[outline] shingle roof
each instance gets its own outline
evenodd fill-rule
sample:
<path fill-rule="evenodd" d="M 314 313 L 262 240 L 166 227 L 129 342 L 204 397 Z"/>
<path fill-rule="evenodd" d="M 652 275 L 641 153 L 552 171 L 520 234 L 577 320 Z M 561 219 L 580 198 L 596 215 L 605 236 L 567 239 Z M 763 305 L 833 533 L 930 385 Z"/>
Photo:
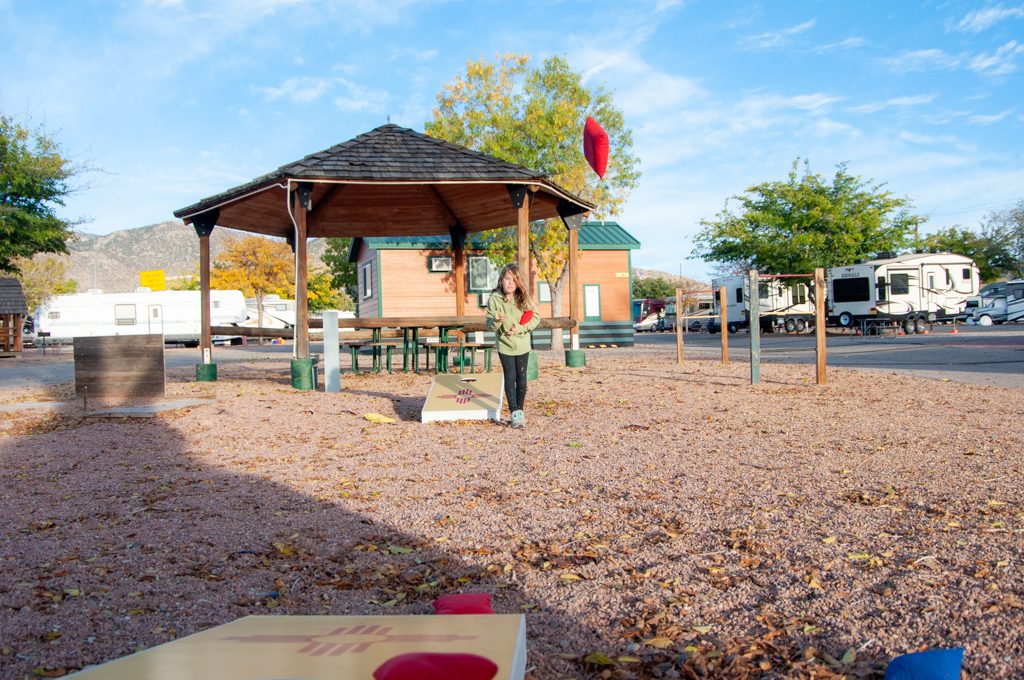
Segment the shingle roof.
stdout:
<path fill-rule="evenodd" d="M 8 314 L 27 315 L 28 312 L 21 284 L 16 278 L 0 278 L 0 314 Z"/>
<path fill-rule="evenodd" d="M 304 180 L 439 182 L 478 181 L 518 183 L 545 180 L 544 174 L 393 124 L 387 124 L 294 162 L 282 165 L 278 169 L 237 187 L 215 195 L 174 212 L 175 216 L 181 218 L 197 214 L 224 202 L 290 178 Z M 592 207 L 587 202 L 560 189 L 561 193 L 583 206 Z"/>
<path fill-rule="evenodd" d="M 638 249 L 642 244 L 616 222 L 610 221 L 585 221 L 579 225 L 579 249 L 584 250 L 624 250 Z M 446 236 L 387 236 L 383 237 L 368 237 L 361 239 L 368 247 L 378 250 L 405 249 L 429 250 L 449 248 L 450 238 Z M 472 250 L 482 248 L 490 237 L 485 234 L 477 233 L 467 235 L 465 247 Z M 353 253 L 359 248 L 359 239 L 354 239 L 352 249 Z"/>

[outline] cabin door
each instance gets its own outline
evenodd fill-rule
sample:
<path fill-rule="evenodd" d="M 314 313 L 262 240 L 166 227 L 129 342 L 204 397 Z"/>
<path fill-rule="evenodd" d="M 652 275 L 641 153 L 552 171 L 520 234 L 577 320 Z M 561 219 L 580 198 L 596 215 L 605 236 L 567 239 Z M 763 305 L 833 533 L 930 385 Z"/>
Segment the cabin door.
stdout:
<path fill-rule="evenodd" d="M 164 332 L 162 306 L 160 305 L 148 305 L 148 330 L 149 334 L 158 334 L 163 335 Z"/>

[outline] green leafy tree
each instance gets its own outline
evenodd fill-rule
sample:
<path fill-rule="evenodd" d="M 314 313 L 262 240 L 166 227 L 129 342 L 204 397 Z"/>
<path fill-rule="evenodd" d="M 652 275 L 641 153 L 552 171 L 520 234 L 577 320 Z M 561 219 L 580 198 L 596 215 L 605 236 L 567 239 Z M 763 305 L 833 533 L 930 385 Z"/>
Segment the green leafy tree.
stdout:
<path fill-rule="evenodd" d="M 990 212 L 982 224 L 982 235 L 993 243 L 1004 244 L 1006 250 L 994 253 L 991 259 L 991 265 L 1001 271 L 1002 276 L 1017 278 L 1024 276 L 1024 199 L 1020 199 L 1015 206 L 1006 210 Z"/>
<path fill-rule="evenodd" d="M 896 251 L 909 245 L 921 218 L 910 213 L 912 206 L 909 199 L 897 197 L 883 189 L 883 185 L 848 174 L 845 164 L 839 164 L 831 181 L 811 172 L 807 161 L 800 173 L 800 159 L 796 159 L 786 181 L 765 182 L 748 188 L 744 194 L 731 197 L 715 220 L 702 220 L 703 229 L 696 235 L 693 256 L 717 263 L 726 271 L 752 267 L 767 273 L 809 273 L 815 268 L 847 265 L 859 258 L 874 256 L 878 251 Z"/>
<path fill-rule="evenodd" d="M 322 259 L 327 266 L 331 276 L 331 286 L 336 290 L 344 292 L 350 300 L 355 300 L 357 293 L 357 263 L 349 262 L 349 253 L 353 238 L 329 238 L 327 242 L 327 246 Z"/>
<path fill-rule="evenodd" d="M 985 283 L 998 280 L 1007 275 L 1006 266 L 1013 260 L 1010 245 L 1007 241 L 957 226 L 952 226 L 925 237 L 922 243 L 923 249 L 928 252 L 950 252 L 972 258 L 979 267 L 981 280 Z"/>
<path fill-rule="evenodd" d="M 633 284 L 632 299 L 657 298 L 663 298 L 675 295 L 675 286 L 663 277 L 654 277 L 650 278 L 634 279 Z"/>
<path fill-rule="evenodd" d="M 247 297 L 255 298 L 256 302 L 259 327 L 263 324 L 263 301 L 267 295 L 276 294 L 286 298 L 291 295 L 291 280 L 294 270 L 293 255 L 287 243 L 258 236 L 247 236 L 242 238 L 228 237 L 222 250 L 215 259 L 211 268 L 211 289 L 239 289 Z"/>
<path fill-rule="evenodd" d="M 30 258 L 37 253 L 67 253 L 67 240 L 73 237 L 75 223 L 56 217 L 55 208 L 64 205 L 64 198 L 75 190 L 68 181 L 80 171 L 64 157 L 58 144 L 41 129 L 29 130 L 6 116 L 0 115 L 0 272 L 12 272 L 16 271 L 15 258 Z"/>
<path fill-rule="evenodd" d="M 174 277 L 169 280 L 169 288 L 172 290 L 189 291 L 196 290 L 200 290 L 201 286 L 200 277 L 196 274 Z"/>
<path fill-rule="evenodd" d="M 75 293 L 77 289 L 77 282 L 68 276 L 68 258 L 41 253 L 31 258 L 18 257 L 13 260 L 16 270 L 15 276 L 21 284 L 24 294 L 27 307 L 31 315 L 42 304 L 52 297 L 58 295 Z"/>
<path fill-rule="evenodd" d="M 632 133 L 607 90 L 584 86 L 582 74 L 573 70 L 562 56 L 551 56 L 537 67 L 531 67 L 529 56 L 510 54 L 493 61 L 468 61 L 464 72 L 442 87 L 432 119 L 424 125 L 428 134 L 547 174 L 554 182 L 595 204 L 594 218 L 617 214 L 639 179 L 638 160 L 633 153 Z M 553 314 L 561 315 L 562 290 L 568 279 L 566 229 L 558 219 L 531 224 L 530 249 L 539 274 L 551 286 Z M 582 151 L 583 128 L 589 115 L 599 122 L 609 135 L 609 170 L 601 181 L 588 166 Z M 490 231 L 481 239 L 488 257 L 498 265 L 514 260 L 517 251 L 516 228 Z"/>
<path fill-rule="evenodd" d="M 330 271 L 319 271 L 310 276 L 307 283 L 308 309 L 311 313 L 317 313 L 327 310 L 354 311 L 354 303 L 351 297 L 345 292 L 334 287 L 333 276 Z"/>

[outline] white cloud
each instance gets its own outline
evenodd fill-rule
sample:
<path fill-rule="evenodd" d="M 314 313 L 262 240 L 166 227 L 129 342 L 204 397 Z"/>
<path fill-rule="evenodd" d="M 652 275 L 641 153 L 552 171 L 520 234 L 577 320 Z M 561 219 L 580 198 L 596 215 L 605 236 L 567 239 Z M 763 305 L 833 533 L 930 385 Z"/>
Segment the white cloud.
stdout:
<path fill-rule="evenodd" d="M 889 69 L 895 72 L 911 72 L 935 69 L 954 69 L 962 63 L 962 57 L 948 54 L 942 50 L 933 48 L 921 50 L 905 51 L 895 57 L 885 58 L 881 60 Z"/>
<path fill-rule="evenodd" d="M 935 100 L 936 94 L 926 95 L 908 96 L 892 98 L 883 102 L 875 102 L 851 107 L 850 111 L 861 113 L 873 113 L 890 108 L 906 108 L 930 103 Z"/>
<path fill-rule="evenodd" d="M 914 144 L 925 145 L 938 145 L 942 144 L 949 145 L 954 145 L 958 143 L 957 137 L 950 135 L 928 135 L 907 131 L 900 131 L 899 138 L 904 141 Z"/>
<path fill-rule="evenodd" d="M 1011 41 L 1000 47 L 994 54 L 980 54 L 971 59 L 968 66 L 972 71 L 989 76 L 1002 76 L 1015 72 L 1018 68 L 1016 62 L 1017 58 L 1024 53 L 1024 45 L 1019 44 L 1015 41 Z"/>
<path fill-rule="evenodd" d="M 1006 19 L 1024 19 L 1024 6 L 1008 8 L 997 6 L 969 12 L 955 27 L 955 30 L 968 33 L 979 33 Z"/>
<path fill-rule="evenodd" d="M 424 62 L 431 61 L 437 58 L 439 51 L 436 49 L 419 50 L 412 48 L 405 47 L 392 49 L 389 56 L 390 61 L 402 60 L 416 62 Z"/>
<path fill-rule="evenodd" d="M 846 49 L 853 49 L 864 46 L 867 42 L 863 37 L 853 36 L 842 40 L 838 42 L 819 46 L 814 51 L 821 53 Z"/>
<path fill-rule="evenodd" d="M 319 99 L 334 87 L 336 80 L 324 78 L 306 77 L 295 77 L 285 80 L 279 87 L 261 87 L 253 88 L 258 92 L 262 93 L 267 101 L 273 101 L 284 98 L 296 103 L 310 103 Z"/>
<path fill-rule="evenodd" d="M 335 97 L 332 102 L 338 110 L 348 112 L 371 112 L 384 113 L 390 96 L 386 91 L 363 87 L 350 81 L 339 80 L 346 93 Z"/>
<path fill-rule="evenodd" d="M 992 124 L 1003 120 L 1010 116 L 1013 110 L 1007 110 L 996 114 L 986 115 L 972 115 L 967 118 L 967 123 L 974 125 L 979 125 L 983 126 Z"/>
<path fill-rule="evenodd" d="M 812 19 L 803 23 L 773 32 L 768 32 L 752 36 L 747 36 L 740 40 L 740 47 L 751 50 L 767 50 L 780 48 L 788 44 L 792 36 L 798 35 L 807 31 L 814 27 L 816 23 L 816 19 Z"/>

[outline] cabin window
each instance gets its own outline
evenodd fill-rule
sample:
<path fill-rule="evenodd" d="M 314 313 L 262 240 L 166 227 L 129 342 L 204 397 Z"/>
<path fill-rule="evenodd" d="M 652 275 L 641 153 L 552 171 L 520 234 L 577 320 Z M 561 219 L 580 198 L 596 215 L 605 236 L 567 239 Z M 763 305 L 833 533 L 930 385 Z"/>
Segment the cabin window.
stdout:
<path fill-rule="evenodd" d="M 372 268 L 372 263 L 367 263 L 362 268 L 362 296 L 364 299 L 372 296 L 372 286 L 371 282 Z"/>
<path fill-rule="evenodd" d="M 886 282 L 884 277 L 878 277 L 876 282 L 876 286 L 877 296 L 878 301 L 886 301 Z"/>
<path fill-rule="evenodd" d="M 971 280 L 972 276 L 971 275 L 971 269 L 965 267 L 962 271 L 962 278 L 965 280 Z"/>
<path fill-rule="evenodd" d="M 805 285 L 798 283 L 791 285 L 793 302 L 795 304 L 804 304 L 807 300 L 807 289 Z"/>
<path fill-rule="evenodd" d="M 133 304 L 116 304 L 114 309 L 115 313 L 115 324 L 119 326 L 126 325 L 136 325 L 136 306 Z"/>
<path fill-rule="evenodd" d="M 221 308 L 221 303 L 219 300 L 215 300 L 213 301 L 212 302 L 212 308 L 217 309 Z"/>
<path fill-rule="evenodd" d="M 855 278 L 839 278 L 833 280 L 833 300 L 835 303 L 858 302 L 870 301 L 869 280 L 867 277 L 857 277 Z"/>
<path fill-rule="evenodd" d="M 537 290 L 538 292 L 538 302 L 543 303 L 550 303 L 552 298 L 550 285 L 544 281 L 539 281 Z"/>
<path fill-rule="evenodd" d="M 743 292 L 741 287 L 735 288 L 735 297 L 736 303 L 742 304 L 743 300 Z"/>
<path fill-rule="evenodd" d="M 909 282 L 909 274 L 897 274 L 890 274 L 890 290 L 892 295 L 906 295 L 910 293 Z"/>
<path fill-rule="evenodd" d="M 453 261 L 451 256 L 427 256 L 428 272 L 448 272 L 452 271 Z"/>
<path fill-rule="evenodd" d="M 500 270 L 494 267 L 486 256 L 471 256 L 467 258 L 467 268 L 468 288 L 469 292 L 489 292 L 496 288 L 498 283 L 497 279 Z"/>

